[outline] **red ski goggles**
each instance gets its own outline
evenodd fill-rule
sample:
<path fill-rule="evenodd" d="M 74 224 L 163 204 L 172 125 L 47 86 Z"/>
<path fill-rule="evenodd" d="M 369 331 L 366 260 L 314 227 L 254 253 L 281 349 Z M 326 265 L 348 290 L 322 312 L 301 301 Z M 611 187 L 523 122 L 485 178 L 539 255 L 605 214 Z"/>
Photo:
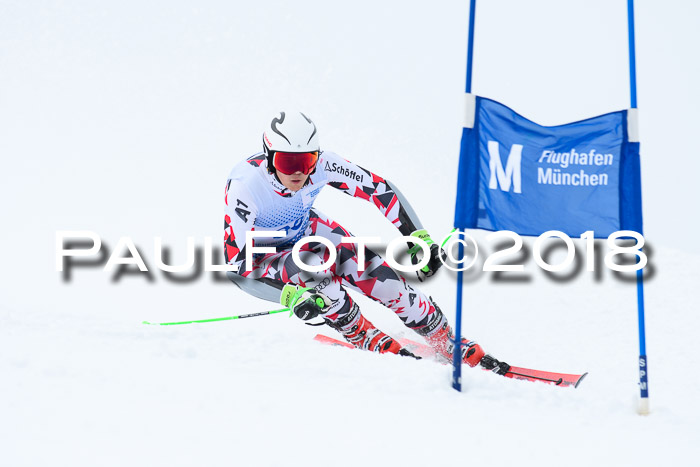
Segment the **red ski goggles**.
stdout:
<path fill-rule="evenodd" d="M 307 175 L 313 171 L 318 160 L 319 153 L 317 150 L 312 152 L 299 153 L 281 152 L 275 152 L 273 159 L 273 165 L 275 169 L 284 174 L 289 175 L 299 172 Z"/>

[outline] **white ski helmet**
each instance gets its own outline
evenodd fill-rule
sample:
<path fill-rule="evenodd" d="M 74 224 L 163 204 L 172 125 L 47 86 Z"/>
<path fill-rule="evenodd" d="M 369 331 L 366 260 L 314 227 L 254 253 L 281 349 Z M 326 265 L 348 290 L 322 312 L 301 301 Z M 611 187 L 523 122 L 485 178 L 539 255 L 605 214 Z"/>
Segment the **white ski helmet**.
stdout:
<path fill-rule="evenodd" d="M 267 129 L 263 134 L 263 149 L 268 161 L 268 171 L 274 173 L 273 157 L 275 152 L 283 152 L 302 153 L 320 151 L 317 130 L 315 125 L 312 120 L 302 113 L 294 111 L 292 112 L 280 112 L 279 115 L 272 119 Z"/>

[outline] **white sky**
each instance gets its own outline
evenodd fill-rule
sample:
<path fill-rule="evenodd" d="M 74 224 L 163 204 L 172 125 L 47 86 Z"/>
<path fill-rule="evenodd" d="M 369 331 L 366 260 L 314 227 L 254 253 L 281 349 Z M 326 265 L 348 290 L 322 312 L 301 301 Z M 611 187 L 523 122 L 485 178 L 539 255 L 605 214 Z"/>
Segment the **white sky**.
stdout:
<path fill-rule="evenodd" d="M 340 3 L 319 1 L 273 2 L 39 2 L 6 0 L 0 3 L 0 152 L 4 166 L 0 187 L 4 213 L 2 240 L 12 267 L 3 267 L 3 277 L 54 278 L 54 232 L 60 229 L 97 231 L 112 245 L 124 234 L 148 245 L 156 234 L 184 246 L 184 236 L 220 236 L 223 183 L 233 163 L 259 150 L 261 130 L 275 112 L 283 108 L 300 108 L 317 121 L 322 145 L 394 181 L 411 200 L 427 227 L 438 237 L 452 226 L 465 69 L 468 1 L 434 3 L 397 1 Z M 478 3 L 473 91 L 502 102 L 539 124 L 559 124 L 629 107 L 626 1 L 482 0 Z M 699 252 L 696 241 L 699 159 L 694 148 L 700 98 L 697 88 L 700 7 L 696 1 L 637 1 L 638 102 L 640 106 L 645 227 L 649 242 Z M 395 234 L 369 207 L 335 193 L 321 195 L 320 208 L 339 217 L 355 234 Z"/>

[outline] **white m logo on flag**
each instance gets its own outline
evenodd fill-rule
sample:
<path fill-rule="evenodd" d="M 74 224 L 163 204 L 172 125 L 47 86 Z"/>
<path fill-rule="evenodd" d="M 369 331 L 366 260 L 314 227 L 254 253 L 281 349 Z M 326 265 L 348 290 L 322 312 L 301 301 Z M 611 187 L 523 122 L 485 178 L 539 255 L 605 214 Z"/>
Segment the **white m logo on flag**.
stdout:
<path fill-rule="evenodd" d="M 512 181 L 514 193 L 521 193 L 521 159 L 523 146 L 519 144 L 513 144 L 510 151 L 507 161 L 505 171 L 504 170 L 501 161 L 499 149 L 499 143 L 495 141 L 488 141 L 488 148 L 490 159 L 489 168 L 490 166 L 490 174 L 489 189 L 497 189 L 499 184 L 501 190 L 506 192 L 510 191 L 511 181 Z"/>

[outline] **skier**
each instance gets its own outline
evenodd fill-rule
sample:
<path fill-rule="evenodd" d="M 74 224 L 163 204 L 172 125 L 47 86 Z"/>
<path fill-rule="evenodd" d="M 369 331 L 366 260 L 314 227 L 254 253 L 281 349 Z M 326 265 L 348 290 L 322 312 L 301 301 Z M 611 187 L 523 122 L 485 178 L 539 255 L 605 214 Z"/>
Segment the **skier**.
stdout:
<path fill-rule="evenodd" d="M 410 285 L 375 252 L 365 247 L 364 270 L 360 271 L 357 244 L 340 242 L 342 238 L 353 236 L 342 226 L 312 206 L 322 187 L 329 185 L 347 194 L 373 203 L 402 235 L 418 237 L 430 246 L 430 261 L 417 273 L 420 280 L 433 275 L 441 265 L 439 256 L 445 252 L 430 237 L 406 199 L 393 183 L 328 151 L 320 151 L 317 128 L 311 119 L 299 112 L 280 112 L 263 133 L 263 151 L 234 166 L 227 181 L 225 193 L 224 251 L 227 264 L 238 266 L 238 273 L 228 273 L 228 277 L 243 290 L 257 297 L 277 302 L 291 309 L 297 317 L 306 321 L 319 317 L 356 347 L 372 351 L 413 356 L 409 351 L 366 319 L 348 293 L 348 289 L 361 293 L 394 311 L 406 326 L 425 338 L 441 360 L 452 361 L 454 336 L 445 316 L 432 298 Z M 292 259 L 292 248 L 297 241 L 307 236 L 320 236 L 330 240 L 336 249 L 337 259 L 329 268 L 319 272 L 304 271 Z M 252 264 L 246 264 L 246 231 L 282 231 L 283 237 L 255 239 L 254 246 L 276 246 L 276 252 L 254 254 Z M 310 241 L 300 249 L 300 257 L 307 266 L 319 266 L 330 257 L 325 244 Z M 484 352 L 476 342 L 462 338 L 462 360 L 474 368 L 482 359 Z M 413 264 L 418 264 L 423 250 L 415 246 L 409 250 Z"/>

